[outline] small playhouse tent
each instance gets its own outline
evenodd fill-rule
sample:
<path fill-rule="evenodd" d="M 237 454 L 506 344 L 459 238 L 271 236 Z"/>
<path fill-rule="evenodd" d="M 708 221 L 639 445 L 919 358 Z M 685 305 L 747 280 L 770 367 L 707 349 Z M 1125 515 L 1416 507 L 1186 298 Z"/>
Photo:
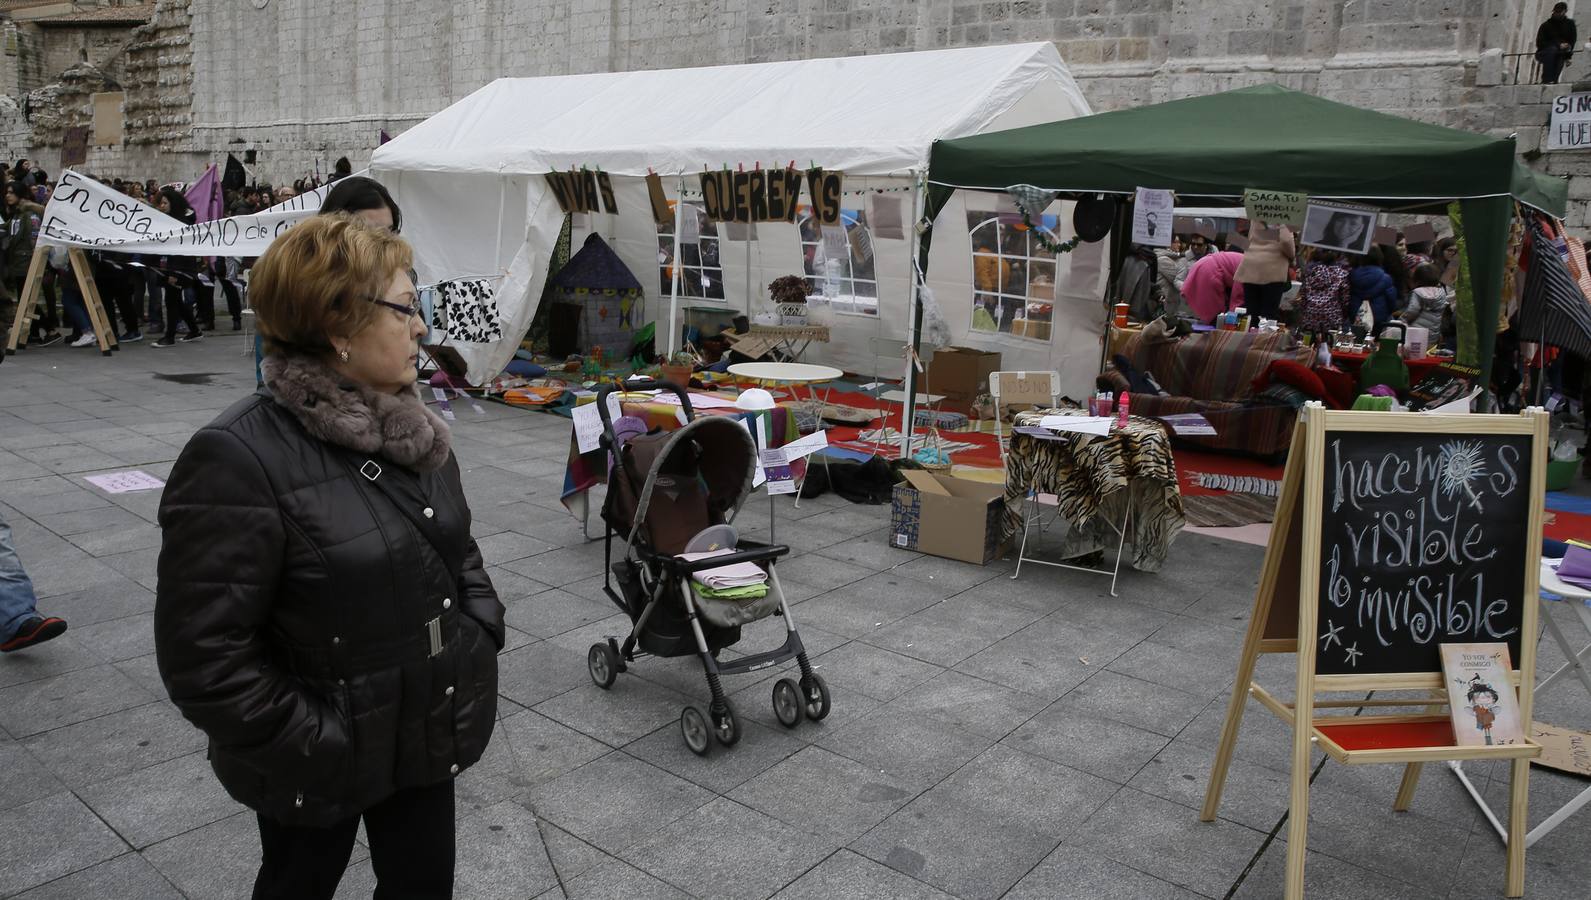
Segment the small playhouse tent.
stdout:
<path fill-rule="evenodd" d="M 1236 204 L 1248 188 L 1307 193 L 1312 197 L 1365 204 L 1385 211 L 1446 214 L 1456 201 L 1466 238 L 1471 304 L 1459 312 L 1460 362 L 1490 371 L 1514 200 L 1561 218 L 1566 200 L 1566 183 L 1528 170 L 1516 159 L 1514 142 L 1356 108 L 1272 84 L 1070 120 L 936 142 L 930 154 L 928 212 L 946 207 L 957 190 L 1002 190 L 1011 185 L 1032 184 L 1071 199 L 1099 195 L 1133 196 L 1138 187 L 1173 190 L 1180 200 Z M 1124 217 L 1118 217 L 1117 234 L 1126 232 Z"/>
<path fill-rule="evenodd" d="M 640 322 L 657 321 L 659 351 L 677 346 L 688 308 L 723 308 L 716 321 L 766 308 L 766 284 L 783 274 L 815 274 L 811 260 L 824 241 L 804 218 L 733 229 L 708 222 L 698 206 L 703 170 L 818 167 L 844 173 L 839 251 L 853 256 L 841 280 L 831 344 L 812 346 L 810 359 L 870 374 L 881 363 L 897 373 L 911 321 L 914 230 L 932 141 L 1086 115 L 1091 111 L 1052 44 L 1030 44 L 690 69 L 506 79 L 492 82 L 377 149 L 370 168 L 401 204 L 421 282 L 488 277 L 497 285 L 485 315 L 500 318 L 506 339 L 493 343 L 456 342 L 476 383 L 495 375 L 530 322 L 564 214 L 546 175 L 582 169 L 605 174 L 612 187 L 599 212 L 575 216 L 576 235 L 599 232 L 648 291 Z M 1044 337 L 969 333 L 970 322 L 950 317 L 956 342 L 1001 349 L 1012 368 L 1091 367 L 1096 356 L 1102 255 L 1096 247 L 1073 254 L 1053 276 L 1054 328 Z M 969 225 L 941 230 L 941 261 L 932 283 L 942 298 L 966 292 L 973 279 Z M 673 228 L 655 221 L 647 175 L 657 172 L 676 219 Z M 1004 213 L 999 197 L 958 200 L 955 209 Z M 680 279 L 672 277 L 675 258 L 684 265 Z M 952 258 L 958 232 L 963 252 Z"/>
<path fill-rule="evenodd" d="M 624 358 L 634 337 L 634 317 L 643 298 L 642 285 L 598 234 L 593 233 L 586 238 L 584 246 L 561 267 L 547 287 L 552 306 L 548 312 L 549 348 L 554 358 L 599 347 L 606 358 Z"/>

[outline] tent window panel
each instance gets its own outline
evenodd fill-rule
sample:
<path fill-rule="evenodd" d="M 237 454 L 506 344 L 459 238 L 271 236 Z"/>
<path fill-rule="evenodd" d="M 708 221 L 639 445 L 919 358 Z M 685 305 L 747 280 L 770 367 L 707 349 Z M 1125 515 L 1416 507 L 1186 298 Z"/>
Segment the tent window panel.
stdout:
<path fill-rule="evenodd" d="M 703 204 L 687 200 L 682 219 L 683 228 L 680 237 L 680 264 L 682 279 L 679 290 L 680 296 L 726 303 L 720 255 L 718 225 L 707 218 Z M 674 231 L 672 222 L 657 226 L 659 284 L 662 297 L 670 295 L 674 273 Z M 672 210 L 676 201 L 669 201 Z"/>
<path fill-rule="evenodd" d="M 1020 216 L 1007 213 L 968 211 L 967 219 L 972 248 L 973 272 L 973 300 L 970 312 L 970 329 L 975 332 L 1008 334 L 1022 338 L 1047 342 L 1051 338 L 1056 269 L 1055 255 L 1034 238 Z M 1045 215 L 1038 224 L 1052 241 L 1059 242 L 1057 216 Z"/>
<path fill-rule="evenodd" d="M 810 206 L 804 205 L 798 208 L 797 222 L 804 267 L 810 293 L 825 295 L 836 313 L 873 317 L 878 316 L 878 297 L 873 238 L 867 223 L 865 210 L 847 208 L 841 209 L 841 224 L 825 230 L 813 220 Z"/>

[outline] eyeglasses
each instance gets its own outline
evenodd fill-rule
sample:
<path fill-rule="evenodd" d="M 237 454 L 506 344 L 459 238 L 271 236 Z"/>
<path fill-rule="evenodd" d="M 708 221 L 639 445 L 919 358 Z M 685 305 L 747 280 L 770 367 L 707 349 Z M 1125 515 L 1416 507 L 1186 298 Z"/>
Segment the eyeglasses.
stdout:
<path fill-rule="evenodd" d="M 420 318 L 423 311 L 420 303 L 416 300 L 407 305 L 395 303 L 379 298 L 371 297 L 366 299 L 370 302 L 403 314 L 407 317 Z"/>

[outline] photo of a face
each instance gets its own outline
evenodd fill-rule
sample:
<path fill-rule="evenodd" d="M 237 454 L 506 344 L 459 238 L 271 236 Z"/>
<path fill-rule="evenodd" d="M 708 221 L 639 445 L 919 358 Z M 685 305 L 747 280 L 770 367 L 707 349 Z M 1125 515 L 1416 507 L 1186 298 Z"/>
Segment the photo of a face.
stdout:
<path fill-rule="evenodd" d="M 1322 247 L 1352 254 L 1362 254 L 1367 252 L 1373 236 L 1376 214 L 1373 210 L 1316 203 L 1311 203 L 1307 209 L 1304 223 L 1302 244 Z"/>

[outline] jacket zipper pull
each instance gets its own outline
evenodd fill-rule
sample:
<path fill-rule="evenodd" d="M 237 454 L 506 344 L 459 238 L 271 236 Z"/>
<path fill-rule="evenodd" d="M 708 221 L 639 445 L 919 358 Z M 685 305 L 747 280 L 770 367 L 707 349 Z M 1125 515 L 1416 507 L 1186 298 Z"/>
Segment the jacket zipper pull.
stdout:
<path fill-rule="evenodd" d="M 295 803 L 295 808 L 302 808 L 304 797 L 303 791 L 296 792 Z"/>

